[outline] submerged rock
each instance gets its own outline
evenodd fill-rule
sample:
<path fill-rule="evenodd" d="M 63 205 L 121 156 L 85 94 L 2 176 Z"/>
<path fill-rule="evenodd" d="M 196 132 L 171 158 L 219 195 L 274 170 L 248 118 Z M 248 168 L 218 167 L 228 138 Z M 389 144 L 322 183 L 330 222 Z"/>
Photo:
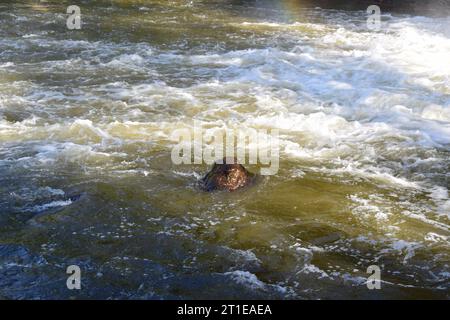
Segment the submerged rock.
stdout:
<path fill-rule="evenodd" d="M 244 166 L 238 163 L 236 159 L 228 159 L 229 165 L 225 157 L 221 163 L 215 163 L 210 171 L 203 177 L 201 181 L 202 187 L 205 191 L 224 190 L 230 191 L 234 191 L 238 189 L 250 185 L 254 181 L 255 175 L 246 170 Z"/>

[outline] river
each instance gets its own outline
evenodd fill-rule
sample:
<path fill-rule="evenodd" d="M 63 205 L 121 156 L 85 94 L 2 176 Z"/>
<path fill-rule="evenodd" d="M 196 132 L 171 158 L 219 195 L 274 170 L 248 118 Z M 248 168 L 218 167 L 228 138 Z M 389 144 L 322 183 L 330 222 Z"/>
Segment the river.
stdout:
<path fill-rule="evenodd" d="M 366 12 L 300 7 L 296 1 L 101 1 L 81 4 L 81 30 L 67 30 L 67 2 L 0 3 L 0 298 L 17 299 L 93 298 L 98 299 L 236 299 L 338 299 L 450 298 L 450 62 L 450 17 L 426 17 L 382 12 L 380 31 L 368 30 Z M 178 128 L 192 128 L 194 119 L 213 131 L 234 128 L 279 129 L 280 159 L 278 174 L 263 177 L 256 185 L 239 191 L 206 193 L 198 189 L 198 180 L 207 172 L 209 165 L 175 165 L 171 160 L 171 133 Z M 66 268 L 72 264 L 81 268 L 81 290 L 68 290 Z M 366 284 L 371 264 L 381 269 L 381 289 L 369 290 Z"/>

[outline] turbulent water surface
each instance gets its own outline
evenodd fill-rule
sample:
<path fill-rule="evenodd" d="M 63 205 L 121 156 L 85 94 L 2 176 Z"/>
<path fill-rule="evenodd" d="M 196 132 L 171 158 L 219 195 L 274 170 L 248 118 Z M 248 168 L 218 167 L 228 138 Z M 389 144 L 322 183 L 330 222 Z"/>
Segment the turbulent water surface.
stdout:
<path fill-rule="evenodd" d="M 268 298 L 305 299 L 352 298 L 450 298 L 449 188 L 450 148 L 450 18 L 383 14 L 381 32 L 367 30 L 365 12 L 298 8 L 295 1 L 112 1 L 81 4 L 82 30 L 66 29 L 66 4 L 33 2 L 28 5 L 0 3 L 0 298 Z M 253 187 L 234 193 L 204 193 L 198 189 L 198 180 L 208 169 L 207 165 L 174 165 L 169 155 L 174 144 L 169 138 L 174 129 L 192 127 L 194 118 L 213 131 L 234 128 L 278 129 L 280 134 L 280 168 L 278 174 L 266 177 Z M 82 290 L 73 292 L 66 288 L 66 266 L 79 265 L 82 271 Z M 368 266 L 377 264 L 381 269 L 381 290 L 367 290 Z"/>

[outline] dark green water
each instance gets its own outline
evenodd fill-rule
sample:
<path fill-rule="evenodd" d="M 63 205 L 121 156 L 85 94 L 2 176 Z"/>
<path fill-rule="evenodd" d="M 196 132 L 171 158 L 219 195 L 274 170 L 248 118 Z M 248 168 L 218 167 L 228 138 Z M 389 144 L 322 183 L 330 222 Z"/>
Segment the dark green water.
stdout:
<path fill-rule="evenodd" d="M 332 299 L 449 298 L 449 263 L 450 73 L 448 58 L 450 51 L 449 19 L 383 14 L 380 32 L 367 31 L 365 12 L 301 8 L 296 1 L 107 1 L 81 4 L 82 30 L 66 30 L 66 3 L 0 4 L 0 271 L 0 298 L 60 298 L 135 299 L 209 298 Z M 194 118 L 215 131 L 230 128 L 278 129 L 281 135 L 279 173 L 263 178 L 256 186 L 234 193 L 203 193 L 198 188 L 198 180 L 208 169 L 207 165 L 174 165 L 171 160 L 171 133 L 178 128 L 192 128 Z M 74 263 L 82 269 L 82 290 L 68 291 L 66 268 Z M 381 267 L 382 290 L 369 290 L 365 284 L 370 264 Z"/>

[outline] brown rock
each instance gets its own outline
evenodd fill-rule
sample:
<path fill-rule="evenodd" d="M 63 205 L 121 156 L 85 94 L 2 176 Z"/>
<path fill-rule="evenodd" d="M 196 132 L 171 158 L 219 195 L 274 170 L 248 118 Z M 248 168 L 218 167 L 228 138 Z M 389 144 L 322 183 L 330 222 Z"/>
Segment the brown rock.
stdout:
<path fill-rule="evenodd" d="M 236 159 L 233 159 L 232 164 L 227 164 L 224 157 L 222 165 L 216 162 L 213 166 L 211 170 L 201 179 L 202 188 L 206 191 L 222 190 L 233 191 L 246 186 L 250 184 L 254 181 L 254 174 L 253 174 L 246 170 L 244 166 L 238 163 Z"/>

